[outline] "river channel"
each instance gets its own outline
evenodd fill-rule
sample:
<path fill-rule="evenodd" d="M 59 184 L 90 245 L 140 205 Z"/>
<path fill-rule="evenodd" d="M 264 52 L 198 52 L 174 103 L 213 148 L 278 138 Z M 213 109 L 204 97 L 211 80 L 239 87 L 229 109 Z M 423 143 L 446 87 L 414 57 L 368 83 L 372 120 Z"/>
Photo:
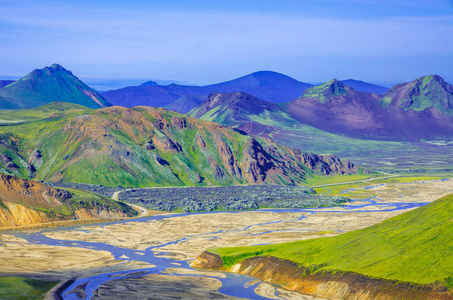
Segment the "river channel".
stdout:
<path fill-rule="evenodd" d="M 405 211 L 423 206 L 436 199 L 434 195 L 426 198 L 411 196 L 415 189 L 409 186 L 406 192 L 399 186 L 397 192 L 383 198 L 376 196 L 363 200 L 354 201 L 349 205 L 341 207 L 292 209 L 265 209 L 241 212 L 221 212 L 178 214 L 165 214 L 137 219 L 97 224 L 24 231 L 7 232 L 17 238 L 26 240 L 30 244 L 82 248 L 93 250 L 109 251 L 116 260 L 127 262 L 144 262 L 145 267 L 126 270 L 108 272 L 75 279 L 75 281 L 60 294 L 65 300 L 100 299 L 99 288 L 110 285 L 120 285 L 128 280 L 138 280 L 151 275 L 163 277 L 170 286 L 173 282 L 167 278 L 189 277 L 213 280 L 220 282 L 220 287 L 215 291 L 226 298 L 236 297 L 246 299 L 288 299 L 276 285 L 270 293 L 257 293 L 258 287 L 263 283 L 253 278 L 238 274 L 223 272 L 200 272 L 190 267 L 189 263 L 205 249 L 214 246 L 230 246 L 262 244 L 294 240 L 316 236 L 331 236 L 347 231 L 368 226 Z M 451 180 L 443 193 L 447 194 L 452 189 Z M 308 296 L 300 299 L 321 299 Z M 122 298 L 118 293 L 118 299 Z"/>

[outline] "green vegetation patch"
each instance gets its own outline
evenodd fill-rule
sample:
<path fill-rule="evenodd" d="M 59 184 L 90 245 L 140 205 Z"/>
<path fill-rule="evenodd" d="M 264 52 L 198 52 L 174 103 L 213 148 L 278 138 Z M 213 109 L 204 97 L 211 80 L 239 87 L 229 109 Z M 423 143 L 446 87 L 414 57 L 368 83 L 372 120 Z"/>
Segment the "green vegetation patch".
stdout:
<path fill-rule="evenodd" d="M 398 176 L 390 177 L 384 174 L 382 175 L 376 175 L 367 179 L 362 179 L 364 180 L 357 179 L 357 182 L 348 182 L 346 183 L 339 181 L 347 176 L 332 176 L 330 180 L 334 181 L 337 180 L 337 184 L 332 183 L 332 185 L 325 184 L 316 184 L 320 187 L 314 187 L 314 189 L 318 194 L 339 195 L 356 199 L 366 198 L 370 197 L 369 190 L 363 190 L 364 187 L 382 184 L 403 183 L 410 183 L 420 181 L 439 180 L 447 177 L 451 177 L 451 174 L 420 175 Z M 312 183 L 326 182 L 330 181 L 328 176 L 325 181 L 321 177 L 318 182 L 316 178 L 308 185 L 312 186 L 316 185 Z M 349 175 L 359 179 L 361 175 Z"/>
<path fill-rule="evenodd" d="M 349 175 L 345 175 L 327 176 L 315 176 L 307 178 L 306 183 L 310 186 L 315 186 L 333 184 L 337 184 L 347 182 L 363 181 L 364 180 L 376 179 L 382 177 L 387 177 L 387 176 L 380 174 L 353 174 Z"/>
<path fill-rule="evenodd" d="M 453 223 L 453 195 L 449 195 L 418 209 L 397 216 L 370 227 L 346 233 L 338 236 L 272 245 L 228 248 L 212 248 L 208 250 L 221 256 L 227 268 L 247 258 L 258 256 L 270 256 L 293 261 L 305 267 L 319 266 L 319 271 L 329 270 L 338 271 L 349 271 L 372 277 L 423 284 L 429 284 L 438 281 L 449 288 L 453 287 Z"/>
<path fill-rule="evenodd" d="M 326 103 L 330 96 L 341 96 L 346 94 L 347 92 L 343 84 L 334 79 L 331 80 L 321 85 L 320 85 L 309 88 L 305 90 L 302 97 L 316 98 L 316 99 L 320 100 L 321 103 Z"/>
<path fill-rule="evenodd" d="M 58 281 L 46 281 L 33 279 L 22 277 L 0 277 L 0 299 L 9 300 L 43 299 L 45 294 L 51 289 L 58 284 Z"/>

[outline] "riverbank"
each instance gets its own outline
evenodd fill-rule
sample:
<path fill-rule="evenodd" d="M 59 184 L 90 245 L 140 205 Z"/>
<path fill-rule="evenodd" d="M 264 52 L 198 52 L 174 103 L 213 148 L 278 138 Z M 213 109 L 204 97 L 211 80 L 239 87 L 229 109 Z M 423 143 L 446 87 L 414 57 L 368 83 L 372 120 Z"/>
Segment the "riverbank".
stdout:
<path fill-rule="evenodd" d="M 303 267 L 289 260 L 280 259 L 272 256 L 258 256 L 246 259 L 228 268 L 224 268 L 222 259 L 219 255 L 208 252 L 203 252 L 191 265 L 196 268 L 227 271 L 247 275 L 269 282 L 280 285 L 284 288 L 306 294 L 323 297 L 330 299 L 351 299 L 362 300 L 385 299 L 429 299 L 446 300 L 453 299 L 453 294 L 444 286 L 438 283 L 422 285 L 413 283 L 382 279 L 365 276 L 357 273 L 332 271 L 316 272 L 316 269 Z"/>
<path fill-rule="evenodd" d="M 216 248 L 208 249 L 192 263 L 192 267 L 229 271 L 248 275 L 279 284 L 293 290 L 325 297 L 348 299 L 356 297 L 363 299 L 452 299 L 453 253 L 451 252 L 453 231 L 452 215 L 453 211 L 453 193 L 424 206 L 389 219 L 369 227 L 328 238 L 321 238 L 295 242 L 259 246 Z"/>
<path fill-rule="evenodd" d="M 241 297 L 249 299 L 276 299 L 296 297 L 294 293 L 243 275 L 226 273 L 224 277 L 214 277 L 212 272 L 200 273 L 187 265 L 208 247 L 246 246 L 287 242 L 326 236 L 336 236 L 345 232 L 367 227 L 430 202 L 452 190 L 453 181 L 430 182 L 409 184 L 395 184 L 365 189 L 374 198 L 354 202 L 344 207 L 300 209 L 268 209 L 256 211 L 177 214 L 163 214 L 142 218 L 123 220 L 101 224 L 87 224 L 68 228 L 60 227 L 6 232 L 1 235 L 0 258 L 2 262 L 2 275 L 33 276 L 40 274 L 53 278 L 64 279 L 77 278 L 67 291 L 66 299 L 71 299 L 70 293 L 93 295 L 124 292 L 127 298 L 134 294 L 127 287 L 140 287 L 154 281 L 165 287 L 160 297 L 164 300 L 172 288 L 177 289 L 179 282 L 175 279 L 183 275 L 189 278 L 181 280 L 190 283 L 190 278 L 198 277 L 195 290 L 209 292 L 208 283 L 212 282 L 221 287 L 218 293 L 231 297 Z M 303 295 L 297 295 L 303 299 L 319 299 Z"/>

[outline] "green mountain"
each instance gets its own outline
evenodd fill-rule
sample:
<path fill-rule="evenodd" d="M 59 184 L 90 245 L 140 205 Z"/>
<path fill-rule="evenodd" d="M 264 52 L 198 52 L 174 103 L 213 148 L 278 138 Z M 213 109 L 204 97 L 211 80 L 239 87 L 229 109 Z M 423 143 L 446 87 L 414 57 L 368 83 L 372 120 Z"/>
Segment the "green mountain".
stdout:
<path fill-rule="evenodd" d="M 339 96 L 343 96 L 347 94 L 347 87 L 341 82 L 336 79 L 332 79 L 323 84 L 312 87 L 305 90 L 302 97 L 309 98 L 313 98 L 318 99 L 322 104 L 332 99 L 332 97 Z"/>
<path fill-rule="evenodd" d="M 423 76 L 411 82 L 396 85 L 384 94 L 383 104 L 388 107 L 396 107 L 404 110 L 405 111 L 411 110 L 418 111 L 423 111 L 430 108 L 434 108 L 447 115 L 452 116 L 453 114 L 453 86 L 444 81 L 439 75 L 430 75 L 428 76 Z"/>
<path fill-rule="evenodd" d="M 302 184 L 307 176 L 315 174 L 347 174 L 357 172 L 357 167 L 348 162 L 343 162 L 333 156 L 323 156 L 305 153 L 300 150 L 281 146 L 270 141 L 257 139 L 242 132 L 214 123 L 196 119 L 160 108 L 142 107 L 129 108 L 112 107 L 95 110 L 85 109 L 69 104 L 55 103 L 45 107 L 48 117 L 41 119 L 32 119 L 42 108 L 9 112 L 8 117 L 27 120 L 18 124 L 7 124 L 0 127 L 0 171 L 21 177 L 54 182 L 70 182 L 100 184 L 112 186 L 218 185 L 241 184 Z"/>
<path fill-rule="evenodd" d="M 367 228 L 342 234 L 334 237 L 323 238 L 273 245 L 229 248 L 214 248 L 207 250 L 220 256 L 224 268 L 230 268 L 241 261 L 245 267 L 247 259 L 255 257 L 273 257 L 280 260 L 291 261 L 301 268 L 306 268 L 305 275 L 311 275 L 321 277 L 326 274 L 340 274 L 337 279 L 341 281 L 341 273 L 347 277 L 352 273 L 365 287 L 364 278 L 391 280 L 396 287 L 400 281 L 421 285 L 439 284 L 451 289 L 453 285 L 453 224 L 453 195 L 449 195 L 418 209 L 397 216 L 375 225 Z M 433 299 L 451 299 L 442 297 Z M 436 291 L 443 291 L 439 286 Z M 418 291 L 423 292 L 422 285 Z"/>
<path fill-rule="evenodd" d="M 0 109 L 11 109 L 34 108 L 56 101 L 72 103 L 82 105 L 91 108 L 98 108 L 110 106 L 112 105 L 95 91 L 86 85 L 70 72 L 57 64 L 55 64 L 50 67 L 46 67 L 42 69 L 36 69 L 24 77 L 0 89 Z"/>
<path fill-rule="evenodd" d="M 324 84 L 307 89 L 301 97 L 282 105 L 287 113 L 293 118 L 303 124 L 307 124 L 329 132 L 355 138 L 379 140 L 407 141 L 416 142 L 421 140 L 450 139 L 453 135 L 453 86 L 445 82 L 439 75 L 421 77 L 409 83 L 398 84 L 382 95 L 371 93 L 358 92 L 338 80 L 332 80 Z"/>

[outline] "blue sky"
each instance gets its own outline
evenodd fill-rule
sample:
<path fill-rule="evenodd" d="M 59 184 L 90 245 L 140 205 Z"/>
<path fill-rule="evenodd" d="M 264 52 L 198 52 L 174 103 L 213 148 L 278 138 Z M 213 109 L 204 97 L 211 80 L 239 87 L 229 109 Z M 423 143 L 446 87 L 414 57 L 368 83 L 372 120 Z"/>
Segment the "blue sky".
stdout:
<path fill-rule="evenodd" d="M 168 0 L 138 1 L 72 1 L 32 1 L 0 0 L 0 77 L 4 78 L 24 75 L 33 69 L 59 62 L 84 81 L 94 84 L 115 80 L 124 84 L 152 79 L 202 84 L 214 83 L 231 79 L 259 70 L 270 70 L 283 73 L 305 82 L 323 82 L 335 77 L 341 79 L 351 78 L 388 85 L 392 83 L 409 81 L 426 74 L 438 74 L 453 83 L 453 1 L 441 0 L 388 1 L 384 0 L 351 0 L 347 1 L 325 0 L 279 0 L 212 0 L 208 1 Z"/>

